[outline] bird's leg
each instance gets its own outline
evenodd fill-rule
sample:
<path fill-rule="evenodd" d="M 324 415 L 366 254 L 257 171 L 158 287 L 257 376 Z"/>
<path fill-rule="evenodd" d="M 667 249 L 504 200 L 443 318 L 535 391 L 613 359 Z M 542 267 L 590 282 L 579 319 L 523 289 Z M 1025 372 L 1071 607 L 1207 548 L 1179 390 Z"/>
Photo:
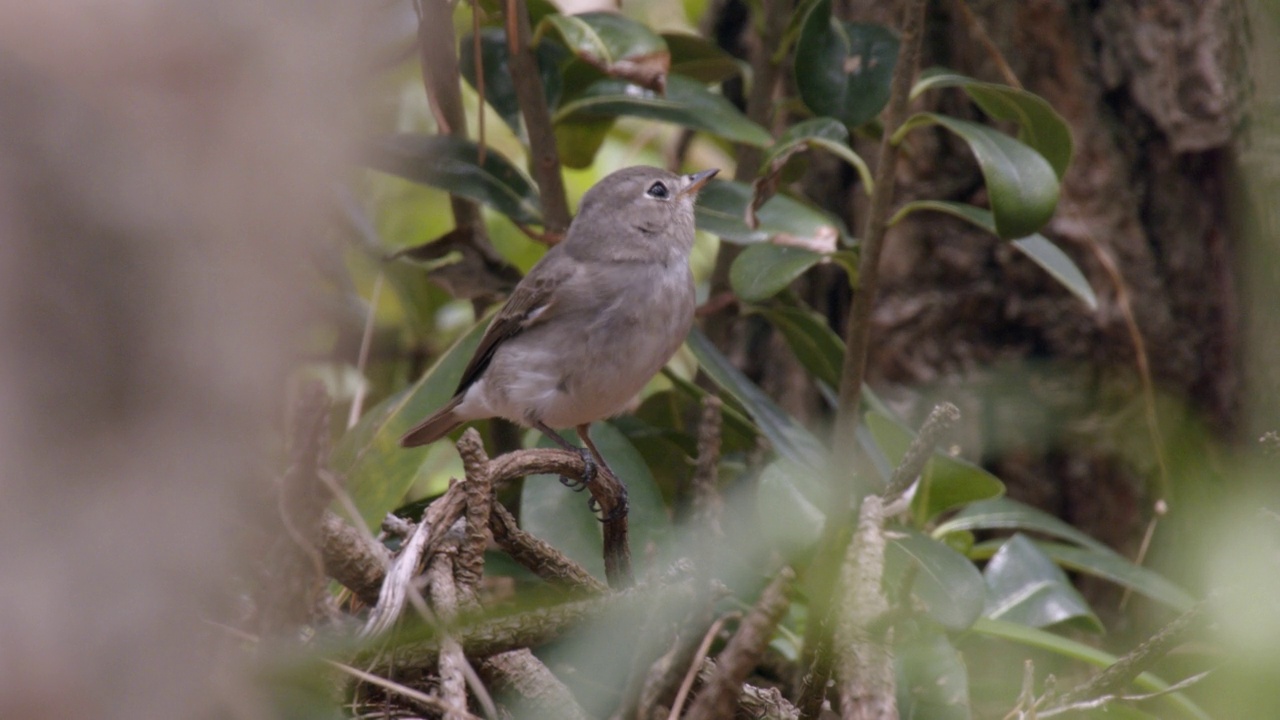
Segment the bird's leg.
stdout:
<path fill-rule="evenodd" d="M 577 480 L 561 475 L 559 479 L 562 484 L 577 492 L 582 490 L 597 476 L 597 466 L 592 453 L 585 448 L 574 446 L 553 430 L 540 421 L 534 421 L 532 425 L 559 446 L 563 449 L 577 454 L 582 460 L 584 468 L 581 480 Z"/>
<path fill-rule="evenodd" d="M 605 480 L 609 481 L 611 488 L 601 488 L 603 496 L 612 495 L 614 500 L 612 507 L 603 519 L 604 522 L 612 522 L 626 516 L 629 507 L 628 494 L 625 484 L 617 477 L 590 438 L 589 425 L 583 424 L 576 428 L 581 439 L 595 458 L 596 463 L 605 470 Z M 593 489 L 593 495 L 588 505 L 594 512 L 599 510 L 600 505 Z"/>

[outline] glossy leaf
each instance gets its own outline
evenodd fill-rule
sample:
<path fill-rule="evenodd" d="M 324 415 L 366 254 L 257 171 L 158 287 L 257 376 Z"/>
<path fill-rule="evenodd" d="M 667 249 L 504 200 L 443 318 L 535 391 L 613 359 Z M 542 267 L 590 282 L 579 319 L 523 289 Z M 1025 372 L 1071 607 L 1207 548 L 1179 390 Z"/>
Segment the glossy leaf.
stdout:
<path fill-rule="evenodd" d="M 671 73 L 682 75 L 704 83 L 718 83 L 743 73 L 744 63 L 731 55 L 714 43 L 697 35 L 682 33 L 664 33 L 662 37 L 671 53 Z"/>
<path fill-rule="evenodd" d="M 598 577 L 604 579 L 601 523 L 587 505 L 587 495 L 575 493 L 562 485 L 554 475 L 536 475 L 526 478 L 521 495 L 520 519 L 522 528 L 552 545 Z M 633 547 L 643 548 L 653 543 L 660 547 L 669 536 L 669 523 L 660 493 L 644 459 L 622 432 L 608 422 L 596 422 L 590 428 L 592 440 L 620 480 L 627 486 L 629 503 L 628 523 Z M 568 431 L 561 434 L 571 442 L 581 445 L 575 433 Z M 556 447 L 548 438 L 539 437 L 538 447 Z"/>
<path fill-rule="evenodd" d="M 487 320 L 479 323 L 451 347 L 412 388 L 389 398 L 367 412 L 354 427 L 347 431 L 334 447 L 330 459 L 334 470 L 345 477 L 348 490 L 367 525 L 376 528 L 387 513 L 401 504 L 405 494 L 415 480 L 428 448 L 400 448 L 399 439 L 412 425 L 430 415 L 453 396 L 464 370 L 488 324 Z"/>
<path fill-rule="evenodd" d="M 776 294 L 809 269 L 825 259 L 823 254 L 801 248 L 764 243 L 748 246 L 735 260 L 730 267 L 730 282 L 734 291 L 742 300 L 750 302 L 763 300 Z"/>
<path fill-rule="evenodd" d="M 739 244 L 762 243 L 780 235 L 796 238 L 801 242 L 787 244 L 807 244 L 805 240 L 824 241 L 834 235 L 842 241 L 848 243 L 848 232 L 842 221 L 824 212 L 781 194 L 772 196 L 757 212 L 758 224 L 754 229 L 745 223 L 746 212 L 752 198 L 752 187 L 748 184 L 732 181 L 712 181 L 700 192 L 698 204 L 695 209 L 698 229 L 718 236 L 723 240 Z"/>
<path fill-rule="evenodd" d="M 970 462 L 935 451 L 923 470 L 921 480 L 912 501 L 913 513 L 921 525 L 947 510 L 981 500 L 989 499 L 1004 494 L 1004 485 L 997 477 Z M 866 423 L 890 462 L 896 466 L 901 461 L 915 436 L 913 432 L 889 416 L 874 411 L 866 413 Z"/>
<path fill-rule="evenodd" d="M 1043 511 L 1006 497 L 1000 497 L 970 504 L 934 530 L 933 535 L 938 538 L 950 533 L 978 530 L 1022 530 L 1067 540 L 1099 552 L 1112 552 L 1107 546 L 1063 521 Z"/>
<path fill-rule="evenodd" d="M 608 75 L 660 93 L 664 91 L 670 66 L 670 54 L 664 40 L 645 25 L 618 13 L 608 12 L 588 12 L 574 15 L 552 14 L 546 16 L 538 26 L 534 39 L 535 45 L 548 32 L 554 31 L 574 55 L 597 68 Z"/>
<path fill-rule="evenodd" d="M 609 133 L 615 123 L 615 118 L 582 116 L 555 125 L 554 130 L 557 146 L 562 164 L 568 168 L 582 170 L 590 167 Z"/>
<path fill-rule="evenodd" d="M 609 78 L 595 82 L 582 93 L 563 105 L 554 115 L 555 123 L 579 121 L 582 117 L 610 117 L 626 115 L 677 124 L 735 142 L 762 147 L 772 143 L 772 138 L 765 129 L 751 121 L 722 96 L 711 91 L 704 85 L 690 78 L 674 75 L 668 78 L 665 96 L 618 79 Z"/>
<path fill-rule="evenodd" d="M 807 371 L 817 379 L 832 387 L 838 386 L 845 349 L 842 341 L 827 324 L 825 317 L 807 308 L 776 305 L 754 309 L 780 331 L 797 358 Z"/>
<path fill-rule="evenodd" d="M 1071 159 L 1073 142 L 1067 122 L 1043 98 L 1019 88 L 983 82 L 958 74 L 934 71 L 924 73 L 911 92 L 912 99 L 925 91 L 938 88 L 957 87 L 966 92 L 982 110 L 993 119 L 1016 122 L 1019 127 L 1019 139 L 1042 155 L 1054 169 L 1059 180 L 1063 177 Z"/>
<path fill-rule="evenodd" d="M 898 717 L 904 720 L 969 720 L 973 717 L 970 706 L 968 673 L 963 657 L 943 632 L 928 632 L 894 645 L 894 656 Z"/>
<path fill-rule="evenodd" d="M 1007 540 L 986 565 L 983 572 L 987 587 L 987 599 L 983 614 L 986 617 L 1038 627 L 1067 623 L 1099 633 L 1103 630 L 1101 623 L 1061 569 L 1031 541 L 1021 534 L 1016 534 Z"/>
<path fill-rule="evenodd" d="M 898 56 L 899 40 L 884 26 L 844 22 L 832 17 L 830 0 L 816 3 L 804 21 L 795 49 L 794 76 L 802 101 L 816 115 L 833 117 L 850 127 L 859 126 L 875 118 L 888 102 L 891 75 Z"/>
<path fill-rule="evenodd" d="M 541 222 L 540 202 L 536 188 L 524 174 L 492 148 L 486 150 L 484 163 L 479 163 L 479 148 L 475 143 L 449 136 L 405 133 L 389 136 L 376 143 L 370 162 L 371 167 L 409 180 L 438 188 L 488 205 L 520 224 L 537 224 Z"/>
<path fill-rule="evenodd" d="M 769 150 L 761 164 L 761 174 L 765 173 L 768 168 L 782 162 L 795 153 L 807 148 L 822 149 L 843 160 L 855 168 L 866 193 L 871 195 L 874 185 L 872 174 L 866 163 L 849 145 L 849 132 L 843 124 L 831 118 L 823 117 L 800 122 L 787 129 Z"/>
<path fill-rule="evenodd" d="M 1120 658 L 1088 645 L 1039 629 L 1019 624 L 984 618 L 980 618 L 971 626 L 970 631 L 989 637 L 1005 640 L 1040 649 L 1083 662 L 1098 668 L 1105 668 L 1115 663 Z M 1182 693 L 1177 692 L 1168 694 L 1167 699 L 1177 707 L 1183 717 L 1199 720 L 1210 720 L 1210 716 Z M 1169 690 L 1169 684 L 1150 672 L 1144 672 L 1134 679 L 1133 685 L 1146 693 L 1163 692 Z"/>
<path fill-rule="evenodd" d="M 960 630 L 968 628 L 981 614 L 984 606 L 985 586 L 981 574 L 971 561 L 943 543 L 912 530 L 891 533 L 886 552 L 885 588 L 896 588 L 910 570 L 915 573 L 911 586 L 911 593 L 921 604 L 930 618 L 949 629 Z"/>
<path fill-rule="evenodd" d="M 481 28 L 480 39 L 481 60 L 484 83 L 484 99 L 518 136 L 522 131 L 521 114 L 510 69 L 508 48 L 505 30 L 495 27 Z M 554 107 L 558 104 L 562 88 L 558 63 L 564 52 L 558 45 L 543 42 L 536 47 L 535 54 L 544 91 L 549 107 Z M 461 74 L 473 88 L 479 91 L 477 69 L 473 50 L 474 36 L 468 35 L 461 38 L 459 60 Z"/>
<path fill-rule="evenodd" d="M 742 405 L 778 454 L 812 471 L 821 470 L 824 466 L 825 449 L 822 443 L 802 425 L 784 411 L 762 390 L 742 374 L 699 329 L 695 328 L 688 337 L 687 344 L 708 376 Z"/>
<path fill-rule="evenodd" d="M 898 144 L 909 130 L 928 125 L 940 125 L 955 134 L 968 144 L 983 174 L 991 206 L 995 234 L 1002 239 L 1021 238 L 1037 231 L 1047 223 L 1054 213 L 1059 198 L 1059 181 L 1053 168 L 1043 156 L 1018 140 L 987 126 L 934 113 L 920 113 L 911 118 L 894 134 L 893 141 Z"/>
<path fill-rule="evenodd" d="M 1097 298 L 1087 279 L 1077 265 L 1057 246 L 1040 234 L 1033 234 L 1011 241 L 1014 247 L 1047 272 L 1070 292 L 1084 302 L 1092 311 L 1097 309 Z M 890 226 L 912 212 L 926 210 L 941 212 L 968 222 L 993 234 L 997 234 L 991 211 L 963 203 L 924 200 L 905 203 L 890 220 Z"/>

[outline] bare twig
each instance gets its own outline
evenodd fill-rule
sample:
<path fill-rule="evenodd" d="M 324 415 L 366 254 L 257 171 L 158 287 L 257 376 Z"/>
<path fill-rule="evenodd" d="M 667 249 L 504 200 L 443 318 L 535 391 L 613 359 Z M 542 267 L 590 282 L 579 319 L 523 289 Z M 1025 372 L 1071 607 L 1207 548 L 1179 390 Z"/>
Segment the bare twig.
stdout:
<path fill-rule="evenodd" d="M 332 512 L 326 512 L 322 520 L 320 546 L 326 574 L 353 592 L 364 603 L 371 606 L 377 604 L 383 579 L 390 561 L 390 555 L 384 546 L 350 525 Z"/>
<path fill-rule="evenodd" d="M 898 149 L 891 141 L 892 134 L 906 119 L 910 88 L 918 67 L 926 3 L 922 0 L 903 0 L 900 50 L 891 81 L 890 99 L 883 115 L 884 133 L 877 162 L 875 182 L 862 241 L 858 286 L 852 301 L 846 328 L 846 352 L 842 369 L 833 444 L 836 456 L 833 468 L 856 468 L 862 466 L 856 432 L 862 386 L 866 372 L 871 311 L 879 285 L 878 265 L 886 234 L 890 208 L 893 201 L 894 179 Z M 815 591 L 812 606 L 816 617 L 824 619 L 807 626 L 802 664 L 806 671 L 800 699 L 800 710 L 806 716 L 815 716 L 821 706 L 832 667 L 831 622 L 834 618 L 832 600 L 835 584 L 829 583 Z M 844 554 L 844 532 L 856 494 L 854 483 L 847 478 L 831 477 L 831 501 L 814 565 L 820 572 L 834 568 Z"/>
<path fill-rule="evenodd" d="M 490 517 L 490 528 L 496 543 L 517 562 L 548 582 L 566 589 L 594 594 L 604 592 L 608 588 L 580 565 L 547 543 L 519 528 L 509 511 L 494 499 Z"/>
<path fill-rule="evenodd" d="M 460 644 L 449 635 L 447 630 L 440 642 L 440 653 L 438 661 L 439 694 L 449 709 L 444 713 L 444 720 L 459 720 L 459 713 L 467 708 L 466 675 L 464 667 L 467 663 Z M 455 583 L 452 553 L 440 552 L 432 556 L 428 563 L 427 575 L 428 585 L 432 606 L 442 627 L 447 629 L 456 619 L 458 607 L 458 589 Z"/>
<path fill-rule="evenodd" d="M 487 545 L 493 490 L 488 467 L 489 463 L 478 432 L 475 428 L 468 428 L 460 439 L 457 446 L 463 461 L 466 477 L 464 487 L 466 514 L 465 537 L 455 561 L 457 578 L 462 592 L 468 597 L 474 597 L 482 577 L 484 564 L 484 552 Z"/>
<path fill-rule="evenodd" d="M 411 583 L 426 552 L 427 542 L 431 535 L 431 524 L 424 518 L 401 548 L 399 553 L 392 562 L 384 578 L 377 602 L 360 634 L 364 638 L 378 635 L 389 629 L 399 617 L 408 601 Z"/>
<path fill-rule="evenodd" d="M 786 700 L 776 688 L 765 689 L 744 683 L 738 698 L 738 713 L 735 717 L 745 716 L 758 720 L 801 720 L 800 710 Z M 714 661 L 707 659 L 702 662 L 698 677 L 703 683 L 709 682 L 716 668 Z"/>
<path fill-rule="evenodd" d="M 907 492 L 922 472 L 927 461 L 932 457 L 934 450 L 948 430 L 959 420 L 960 414 L 957 406 L 945 401 L 934 408 L 911 443 L 906 453 L 896 469 L 888 485 L 882 494 L 886 505 L 890 505 L 900 496 Z"/>
<path fill-rule="evenodd" d="M 835 630 L 835 647 L 839 657 L 836 667 L 839 689 L 841 715 L 844 720 L 896 720 L 895 676 L 888 638 L 877 636 L 875 629 L 890 609 L 882 588 L 885 561 L 884 506 L 879 496 L 869 496 L 863 500 L 856 536 L 849 546 L 840 581 L 842 604 Z"/>
<path fill-rule="evenodd" d="M 448 704 L 440 699 L 375 674 L 364 671 L 349 665 L 326 659 L 325 662 L 358 680 L 370 684 L 412 700 L 436 711 L 445 712 L 453 710 Z M 482 719 L 469 713 L 464 712 L 454 716 L 471 720 L 480 720 Z"/>
<path fill-rule="evenodd" d="M 563 720 L 587 720 L 590 716 L 583 710 L 567 687 L 527 648 L 498 654 L 485 659 L 478 664 L 478 670 L 481 676 L 495 692 L 515 693 L 523 701 L 514 709 L 519 717 L 541 718 Z"/>
<path fill-rule="evenodd" d="M 737 705 L 743 683 L 758 663 L 778 622 L 790 604 L 788 593 L 796 575 L 789 567 L 784 567 L 775 576 L 772 582 L 766 587 L 757 603 L 744 619 L 734 636 L 718 657 L 717 668 L 711 679 L 702 689 L 687 716 L 691 720 L 709 720 L 731 716 Z"/>
<path fill-rule="evenodd" d="M 717 484 L 721 445 L 722 419 L 721 411 L 722 403 L 718 397 L 709 394 L 703 398 L 701 420 L 698 432 L 698 453 L 692 485 L 692 504 L 699 529 L 716 537 L 724 536 L 720 521 L 723 504 Z"/>
<path fill-rule="evenodd" d="M 717 618 L 703 635 L 699 643 L 677 691 L 668 716 L 668 720 L 678 720 L 683 711 L 685 702 L 699 676 L 699 671 L 704 660 L 708 659 L 711 646 L 714 641 L 727 621 L 739 617 L 738 613 L 730 613 Z"/>
<path fill-rule="evenodd" d="M 552 236 L 563 236 L 571 222 L 554 131 L 535 54 L 531 46 L 531 29 L 527 6 L 524 0 L 507 0 L 507 33 L 511 75 L 529 140 L 532 172 L 539 186 L 545 232 Z"/>

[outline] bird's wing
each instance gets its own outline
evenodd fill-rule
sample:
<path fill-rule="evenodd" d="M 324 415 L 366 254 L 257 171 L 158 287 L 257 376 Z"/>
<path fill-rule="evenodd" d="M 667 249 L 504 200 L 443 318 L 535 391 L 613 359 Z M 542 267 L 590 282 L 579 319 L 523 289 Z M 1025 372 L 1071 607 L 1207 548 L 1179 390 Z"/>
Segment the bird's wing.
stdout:
<path fill-rule="evenodd" d="M 571 269 L 561 265 L 544 263 L 536 267 L 520 282 L 507 302 L 488 327 L 463 374 L 455 395 L 460 395 L 477 380 L 489 364 L 498 348 L 505 342 L 518 335 L 526 329 L 546 320 L 554 304 L 554 291 L 571 273 Z"/>

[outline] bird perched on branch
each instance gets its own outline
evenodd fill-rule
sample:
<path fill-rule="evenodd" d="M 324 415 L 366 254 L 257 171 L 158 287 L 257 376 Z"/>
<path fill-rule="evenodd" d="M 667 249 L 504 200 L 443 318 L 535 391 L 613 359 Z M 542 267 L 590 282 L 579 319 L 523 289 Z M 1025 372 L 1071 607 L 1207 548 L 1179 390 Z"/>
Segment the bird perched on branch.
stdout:
<path fill-rule="evenodd" d="M 547 252 L 518 285 L 485 332 L 451 400 L 403 436 L 401 446 L 410 447 L 432 443 L 465 422 L 498 416 L 539 430 L 562 448 L 581 454 L 585 468 L 583 483 L 591 481 L 598 465 L 608 467 L 588 435 L 589 423 L 617 414 L 667 362 L 683 342 L 691 326 L 695 307 L 695 289 L 688 262 L 694 239 L 694 205 L 698 191 L 719 171 L 714 169 L 681 176 L 655 167 L 637 166 L 619 170 L 602 179 L 585 194 L 564 241 Z M 552 429 L 574 427 L 589 450 L 575 447 Z"/>

